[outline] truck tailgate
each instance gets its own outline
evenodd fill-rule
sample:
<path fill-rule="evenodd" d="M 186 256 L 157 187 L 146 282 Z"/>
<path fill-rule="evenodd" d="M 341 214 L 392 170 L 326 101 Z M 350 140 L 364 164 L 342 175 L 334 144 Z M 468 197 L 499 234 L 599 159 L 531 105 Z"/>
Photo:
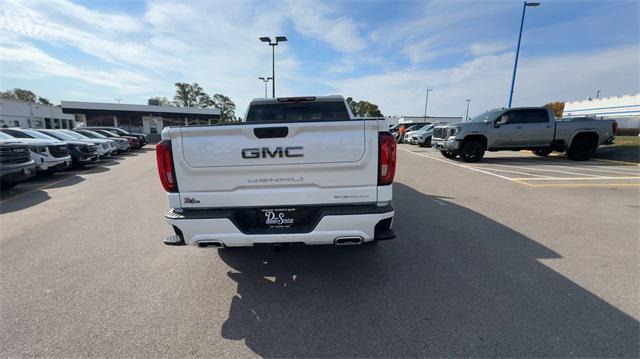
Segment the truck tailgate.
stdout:
<path fill-rule="evenodd" d="M 263 206 L 286 206 L 312 204 L 370 203 L 377 201 L 378 122 L 373 119 L 329 122 L 303 122 L 279 124 L 245 124 L 217 126 L 172 128 L 170 132 L 176 177 L 183 207 L 204 207 L 209 208 Z"/>

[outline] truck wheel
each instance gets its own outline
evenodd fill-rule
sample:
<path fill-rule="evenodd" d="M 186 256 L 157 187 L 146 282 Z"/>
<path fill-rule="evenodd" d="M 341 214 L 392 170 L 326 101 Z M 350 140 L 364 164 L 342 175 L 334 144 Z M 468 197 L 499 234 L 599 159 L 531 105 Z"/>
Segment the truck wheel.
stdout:
<path fill-rule="evenodd" d="M 585 161 L 590 159 L 595 153 L 597 147 L 597 143 L 593 139 L 585 137 L 579 137 L 574 140 L 567 152 L 568 157 L 572 160 L 577 161 Z"/>
<path fill-rule="evenodd" d="M 449 159 L 453 159 L 457 157 L 457 154 L 455 153 L 450 152 L 441 150 L 440 152 L 442 155 L 443 156 Z"/>
<path fill-rule="evenodd" d="M 431 139 L 433 138 L 429 137 L 425 139 L 423 143 L 420 144 L 420 147 L 430 147 L 431 145 Z"/>
<path fill-rule="evenodd" d="M 480 140 L 474 139 L 470 139 L 462 144 L 460 153 L 460 157 L 466 162 L 479 162 L 483 158 L 486 148 L 485 144 Z"/>
<path fill-rule="evenodd" d="M 548 148 L 540 148 L 532 150 L 533 153 L 538 156 L 545 157 L 552 153 L 553 151 L 552 149 Z"/>

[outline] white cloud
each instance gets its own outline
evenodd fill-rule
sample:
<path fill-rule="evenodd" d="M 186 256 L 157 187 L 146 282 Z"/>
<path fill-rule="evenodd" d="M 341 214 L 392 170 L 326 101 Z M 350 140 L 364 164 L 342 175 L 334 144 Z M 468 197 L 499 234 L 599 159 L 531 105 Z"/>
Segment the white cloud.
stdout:
<path fill-rule="evenodd" d="M 429 115 L 462 116 L 466 107 L 465 99 L 471 98 L 471 114 L 492 108 L 506 106 L 513 62 L 513 52 L 480 57 L 451 68 L 441 70 L 413 69 L 333 81 L 329 84 L 338 89 L 340 93 L 348 94 L 357 98 L 365 98 L 379 105 L 386 115 L 420 115 L 424 109 L 424 92 L 426 88 L 436 89 L 429 96 Z M 521 58 L 514 95 L 514 106 L 539 105 L 556 100 L 569 100 L 588 97 L 597 89 L 614 89 L 621 94 L 640 92 L 640 71 L 637 65 L 640 61 L 638 46 L 629 46 L 595 53 L 560 54 L 536 58 Z"/>
<path fill-rule="evenodd" d="M 363 50 L 366 46 L 364 39 L 360 36 L 356 22 L 348 17 L 338 15 L 339 11 L 325 4 L 318 1 L 306 0 L 291 0 L 287 2 L 291 20 L 294 24 L 297 30 L 304 35 L 312 37 L 324 42 L 338 51 L 347 52 L 353 52 Z"/>
<path fill-rule="evenodd" d="M 145 86 L 151 83 L 150 79 L 133 72 L 124 70 L 98 71 L 89 69 L 77 68 L 51 56 L 32 46 L 4 40 L 0 44 L 0 51 L 3 55 L 3 61 L 10 63 L 20 63 L 28 65 L 30 68 L 32 76 L 37 76 L 38 72 L 41 76 L 56 76 L 77 79 L 93 84 L 107 86 L 119 89 L 122 93 L 135 94 L 143 93 L 147 90 Z"/>
<path fill-rule="evenodd" d="M 471 55 L 475 57 L 479 56 L 490 55 L 502 52 L 508 50 L 513 46 L 502 42 L 494 42 L 490 43 L 474 43 L 469 46 L 468 50 Z"/>

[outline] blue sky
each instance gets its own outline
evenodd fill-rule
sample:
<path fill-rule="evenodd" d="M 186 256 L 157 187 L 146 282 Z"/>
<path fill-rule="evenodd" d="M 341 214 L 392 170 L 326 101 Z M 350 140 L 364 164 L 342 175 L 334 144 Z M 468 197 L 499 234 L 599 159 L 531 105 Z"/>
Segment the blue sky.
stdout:
<path fill-rule="evenodd" d="M 429 115 L 459 116 L 464 114 L 467 99 L 471 99 L 471 113 L 506 105 L 522 5 L 522 1 L 309 1 L 305 0 L 277 1 L 66 1 L 62 0 L 28 1 L 0 0 L 2 11 L 0 22 L 0 84 L 2 89 L 18 87 L 27 88 L 54 101 L 68 100 L 113 102 L 116 97 L 127 103 L 145 103 L 150 96 L 173 97 L 175 81 L 199 82 L 209 94 L 222 93 L 232 97 L 242 113 L 251 98 L 263 96 L 263 85 L 256 77 L 270 75 L 271 67 L 270 48 L 257 40 L 260 35 L 286 35 L 290 41 L 277 47 L 276 75 L 278 96 L 340 94 L 378 103 L 385 115 L 421 115 L 424 110 L 424 90 L 430 87 Z M 599 88 L 605 97 L 640 92 L 640 1 L 543 1 L 540 7 L 528 8 L 513 105 L 538 105 L 555 100 L 574 100 L 593 96 Z"/>

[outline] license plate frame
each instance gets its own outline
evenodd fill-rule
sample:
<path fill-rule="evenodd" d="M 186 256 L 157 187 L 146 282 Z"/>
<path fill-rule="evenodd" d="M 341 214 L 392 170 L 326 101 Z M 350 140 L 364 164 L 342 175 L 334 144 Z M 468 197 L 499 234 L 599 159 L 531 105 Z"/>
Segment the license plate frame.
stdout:
<path fill-rule="evenodd" d="M 290 228 L 297 224 L 299 211 L 297 208 L 263 208 L 257 211 L 257 222 L 260 227 L 274 229 Z"/>

